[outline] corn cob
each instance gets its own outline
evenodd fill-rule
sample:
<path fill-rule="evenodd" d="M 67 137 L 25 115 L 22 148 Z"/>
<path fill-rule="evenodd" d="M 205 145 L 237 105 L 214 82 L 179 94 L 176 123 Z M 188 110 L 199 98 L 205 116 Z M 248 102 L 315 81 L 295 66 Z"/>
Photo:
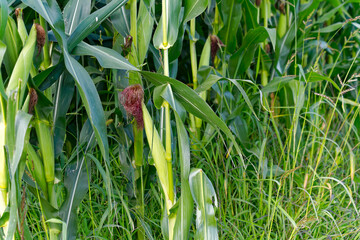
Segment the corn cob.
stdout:
<path fill-rule="evenodd" d="M 23 14 L 22 16 L 23 10 L 19 8 L 18 7 L 15 11 L 15 14 L 17 18 L 17 29 L 20 37 L 22 41 L 22 42 L 24 46 L 28 37 L 27 31 L 23 20 Z"/>
<path fill-rule="evenodd" d="M 22 41 L 23 45 L 25 45 L 27 38 L 28 40 L 28 35 L 23 19 L 23 14 L 22 16 L 23 10 L 19 8 L 18 7 L 15 11 L 15 14 L 17 18 L 17 29 L 20 37 Z M 33 78 L 37 73 L 35 68 L 33 64 L 31 64 L 30 74 Z M 37 35 L 38 37 L 38 34 Z"/>
<path fill-rule="evenodd" d="M 32 26 L 29 36 L 17 60 L 10 78 L 9 83 L 6 90 L 6 95 L 10 95 L 11 92 L 16 90 L 20 85 L 20 94 L 19 99 L 20 103 L 22 103 L 27 81 L 33 61 L 32 60 L 34 55 L 36 39 L 37 35 L 35 25 Z"/>
<path fill-rule="evenodd" d="M 54 151 L 53 140 L 51 134 L 50 129 L 47 123 L 42 119 L 37 119 L 35 124 L 36 132 L 38 137 L 41 155 L 43 159 L 44 170 L 45 174 L 45 179 L 47 183 L 55 182 L 54 181 Z"/>
<path fill-rule="evenodd" d="M 12 72 L 17 60 L 23 45 L 17 29 L 15 21 L 10 17 L 8 17 L 8 19 L 3 40 L 5 45 L 7 46 L 6 52 L 4 58 L 4 64 L 8 75 L 11 75 Z"/>
<path fill-rule="evenodd" d="M 27 148 L 28 158 L 27 165 L 29 169 L 32 173 L 32 175 L 36 181 L 36 182 L 40 187 L 43 192 L 46 199 L 48 198 L 47 187 L 45 178 L 44 173 L 44 167 L 42 162 L 38 155 L 30 143 L 27 144 Z"/>

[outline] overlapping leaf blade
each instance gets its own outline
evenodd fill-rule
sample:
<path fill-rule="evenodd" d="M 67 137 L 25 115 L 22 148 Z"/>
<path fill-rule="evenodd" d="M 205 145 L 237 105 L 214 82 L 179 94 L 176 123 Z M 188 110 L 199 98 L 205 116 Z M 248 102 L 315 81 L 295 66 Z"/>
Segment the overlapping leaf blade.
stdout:
<path fill-rule="evenodd" d="M 224 122 L 217 116 L 206 102 L 193 90 L 181 82 L 171 78 L 165 76 L 160 74 L 150 72 L 140 71 L 140 72 L 146 79 L 152 83 L 157 86 L 167 83 L 171 84 L 174 95 L 182 105 L 188 112 L 201 119 L 211 124 L 218 129 L 224 132 L 229 139 L 233 142 L 235 148 L 241 159 L 244 168 L 245 168 L 245 164 L 242 157 L 242 152 L 233 135 L 230 130 Z"/>
<path fill-rule="evenodd" d="M 179 155 L 181 171 L 181 193 L 179 207 L 177 212 L 175 225 L 174 230 L 174 239 L 176 240 L 189 239 L 189 230 L 191 225 L 193 213 L 193 208 L 194 202 L 190 190 L 189 180 L 190 168 L 190 149 L 189 138 L 184 125 L 178 114 L 175 111 L 176 124 L 177 130 L 179 151 Z"/>
<path fill-rule="evenodd" d="M 98 10 L 94 12 L 83 20 L 76 28 L 72 34 L 70 36 L 68 40 L 68 48 L 70 52 L 72 51 L 74 47 L 78 44 L 91 33 L 100 26 L 100 25 L 104 20 L 110 16 L 127 2 L 127 0 L 113 0 L 105 6 Z"/>
<path fill-rule="evenodd" d="M 91 8 L 91 0 L 70 0 L 65 7 L 64 12 L 65 32 L 67 34 L 72 34 L 75 29 L 83 19 L 84 19 L 90 14 Z"/>
<path fill-rule="evenodd" d="M 205 11 L 205 10 L 208 5 L 208 0 L 185 0 L 184 3 L 185 10 L 184 11 L 184 22 L 186 22 L 196 17 Z"/>
<path fill-rule="evenodd" d="M 218 234 L 216 223 L 215 212 L 213 202 L 214 201 L 216 207 L 217 205 L 217 200 L 215 191 L 213 186 L 211 182 L 205 174 L 202 169 L 195 169 L 197 168 L 191 170 L 191 172 L 189 176 L 189 180 L 191 192 L 197 207 L 196 225 L 197 229 L 195 236 L 195 239 L 208 240 L 215 240 L 219 239 Z"/>
<path fill-rule="evenodd" d="M 100 46 L 93 46 L 88 44 L 84 42 L 80 42 L 74 50 L 73 53 L 80 56 L 85 55 L 90 55 L 96 57 L 102 67 L 107 68 L 117 69 L 130 70 L 138 70 L 134 66 L 130 64 L 128 60 L 126 59 L 120 54 L 114 50 L 109 48 L 107 48 Z"/>

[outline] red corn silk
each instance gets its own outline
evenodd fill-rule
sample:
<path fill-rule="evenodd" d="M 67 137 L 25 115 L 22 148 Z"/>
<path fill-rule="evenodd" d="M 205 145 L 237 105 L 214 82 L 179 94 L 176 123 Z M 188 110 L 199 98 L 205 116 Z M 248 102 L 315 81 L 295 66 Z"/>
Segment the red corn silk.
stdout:
<path fill-rule="evenodd" d="M 135 84 L 125 88 L 123 92 L 119 93 L 119 99 L 121 103 L 124 107 L 128 115 L 134 117 L 136 121 L 137 127 L 142 129 L 144 126 L 143 119 L 142 104 L 144 96 L 144 92 L 140 84 Z"/>
<path fill-rule="evenodd" d="M 44 29 L 41 25 L 37 24 L 36 23 L 37 39 L 38 55 L 39 55 L 41 51 L 43 46 L 44 46 L 46 38 L 46 33 Z"/>
<path fill-rule="evenodd" d="M 218 36 L 214 35 L 212 35 L 210 36 L 211 44 L 211 57 L 213 61 L 215 57 L 220 47 L 221 47 L 225 46 L 221 40 L 220 40 Z"/>

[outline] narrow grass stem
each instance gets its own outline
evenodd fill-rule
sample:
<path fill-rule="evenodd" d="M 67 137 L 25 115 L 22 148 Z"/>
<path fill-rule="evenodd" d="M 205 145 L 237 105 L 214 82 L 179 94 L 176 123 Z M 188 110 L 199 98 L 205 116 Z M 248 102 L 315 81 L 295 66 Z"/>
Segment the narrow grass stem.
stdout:
<path fill-rule="evenodd" d="M 170 107 L 169 103 L 165 101 L 163 104 L 163 108 L 165 108 L 165 158 L 167 163 L 168 175 L 168 180 L 167 178 L 169 188 L 168 197 L 170 199 L 166 199 L 166 205 L 168 216 L 170 216 L 170 210 L 174 203 L 175 205 L 175 198 L 173 180 L 172 166 L 171 143 L 171 132 L 170 111 Z M 169 77 L 169 70 L 168 41 L 167 37 L 168 31 L 168 12 L 169 4 L 168 0 L 162 0 L 162 19 L 163 41 L 162 45 L 163 53 L 163 59 L 164 59 L 163 63 L 164 75 Z M 175 223 L 175 218 L 169 218 L 168 229 L 169 236 L 169 240 L 173 240 L 173 231 Z"/>
<path fill-rule="evenodd" d="M 195 18 L 190 20 L 190 36 L 191 34 L 190 43 L 190 52 L 191 64 L 193 83 L 193 88 L 196 89 L 198 84 L 197 77 L 197 66 L 196 49 L 195 30 Z"/>
<path fill-rule="evenodd" d="M 167 0 L 162 0 L 162 19 L 163 29 L 162 27 L 163 35 L 163 47 L 167 48 L 168 41 L 167 38 L 167 33 L 168 29 L 167 24 L 168 20 L 167 11 L 168 6 L 167 5 Z"/>
<path fill-rule="evenodd" d="M 130 18 L 130 34 L 132 38 L 132 42 L 136 48 L 137 46 L 137 0 L 131 0 L 130 3 L 130 13 L 131 11 Z"/>
<path fill-rule="evenodd" d="M 193 85 L 193 89 L 196 89 L 198 85 L 197 72 L 198 66 L 197 66 L 196 45 L 196 40 L 195 35 L 196 31 L 195 30 L 196 22 L 195 18 L 194 18 L 190 20 L 190 53 L 191 65 L 192 73 Z M 200 129 L 202 124 L 202 120 L 198 118 L 191 115 L 190 118 L 191 123 L 190 124 L 192 127 L 193 133 L 197 139 L 200 139 Z"/>

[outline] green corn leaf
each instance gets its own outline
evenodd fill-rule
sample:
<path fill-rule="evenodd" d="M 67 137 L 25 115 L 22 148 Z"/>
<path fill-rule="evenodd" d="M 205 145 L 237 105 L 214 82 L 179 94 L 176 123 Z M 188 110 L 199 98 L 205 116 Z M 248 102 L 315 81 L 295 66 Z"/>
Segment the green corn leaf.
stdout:
<path fill-rule="evenodd" d="M 229 63 L 229 72 L 231 77 L 234 78 L 244 73 L 249 67 L 252 61 L 254 54 L 257 49 L 258 44 L 263 42 L 269 37 L 274 47 L 276 46 L 276 29 L 272 29 L 261 27 L 255 28 L 257 29 L 252 29 L 247 33 L 245 37 L 242 45 L 240 49 L 233 54 L 230 58 Z"/>
<path fill-rule="evenodd" d="M 112 49 L 99 46 L 93 46 L 88 44 L 84 42 L 80 42 L 74 50 L 73 53 L 80 56 L 85 55 L 90 55 L 96 57 L 102 67 L 107 68 L 119 69 L 128 70 L 138 70 L 134 66 L 129 63 L 127 59 L 126 59 L 120 54 L 114 50 Z"/>
<path fill-rule="evenodd" d="M 54 113 L 53 117 L 54 135 L 55 157 L 58 157 L 62 151 L 65 138 L 66 130 L 66 115 L 72 100 L 75 88 L 74 81 L 72 77 L 68 72 L 63 72 L 65 73 L 61 76 L 57 85 L 57 89 L 54 101 Z"/>
<path fill-rule="evenodd" d="M 167 162 L 165 158 L 165 150 L 159 136 L 158 132 L 155 127 L 152 119 L 146 107 L 146 105 L 142 104 L 143 115 L 144 121 L 144 127 L 146 134 L 147 139 L 150 149 L 155 165 L 159 178 L 160 182 L 166 196 L 166 199 L 168 199 L 169 193 L 169 186 L 168 177 Z"/>
<path fill-rule="evenodd" d="M 14 142 L 14 146 L 8 146 L 9 151 L 11 151 L 9 155 L 10 157 L 10 164 L 11 168 L 10 171 L 11 175 L 10 178 L 10 182 L 11 186 L 9 195 L 10 197 L 10 215 L 8 225 L 8 230 L 6 240 L 12 240 L 17 226 L 18 216 L 18 200 L 17 196 L 19 189 L 20 184 L 18 181 L 19 171 L 17 171 L 18 165 L 24 149 L 25 141 L 25 137 L 29 129 L 29 124 L 32 116 L 22 111 L 18 111 L 14 120 L 15 123 L 13 127 L 7 129 L 7 135 L 11 135 Z M 15 110 L 15 108 L 12 109 Z"/>
<path fill-rule="evenodd" d="M 64 52 L 65 65 L 69 72 L 74 78 L 78 87 L 79 92 L 87 112 L 90 120 L 94 128 L 95 135 L 99 145 L 100 149 L 105 160 L 107 161 L 108 157 L 108 144 L 106 130 L 105 117 L 104 113 L 98 93 L 92 80 L 89 75 L 83 67 L 72 57 L 66 52 Z"/>
<path fill-rule="evenodd" d="M 208 0 L 185 0 L 184 3 L 185 10 L 184 11 L 184 23 L 188 22 L 189 21 L 194 18 L 195 18 L 203 12 L 204 12 L 206 8 L 208 5 Z"/>
<path fill-rule="evenodd" d="M 192 89 L 187 86 L 181 82 L 171 78 L 165 76 L 160 74 L 150 72 L 140 71 L 140 72 L 146 79 L 152 83 L 157 86 L 167 83 L 171 84 L 172 90 L 175 96 L 182 105 L 188 112 L 201 119 L 212 124 L 215 127 L 223 131 L 229 139 L 233 142 L 234 146 L 240 157 L 245 169 L 245 164 L 242 157 L 242 152 L 229 128 L 227 126 L 214 112 L 208 104 Z"/>
<path fill-rule="evenodd" d="M 41 1 L 43 0 L 22 0 L 23 3 L 30 7 L 43 17 L 50 25 L 54 30 L 55 28 L 58 33 L 64 33 L 65 29 L 64 21 L 61 12 L 60 8 L 57 4 L 55 0 Z"/>
<path fill-rule="evenodd" d="M 177 211 L 175 224 L 174 229 L 174 239 L 176 240 L 189 239 L 189 232 L 192 220 L 193 212 L 193 208 L 194 204 L 190 189 L 189 181 L 190 167 L 190 149 L 189 138 L 184 125 L 176 111 L 175 114 L 177 131 L 179 151 L 179 155 L 181 171 L 181 195 L 179 201 L 179 207 Z"/>
<path fill-rule="evenodd" d="M 168 15 L 166 20 L 167 28 L 167 47 L 170 47 L 174 45 L 178 37 L 179 25 L 180 27 L 181 21 L 181 1 L 167 1 Z M 165 16 L 161 16 L 153 37 L 153 41 L 154 47 L 158 49 L 162 48 L 163 42 L 163 17 Z"/>
<path fill-rule="evenodd" d="M 43 91 L 52 86 L 60 77 L 64 71 L 65 69 L 65 64 L 63 60 L 64 59 L 60 59 L 59 63 L 54 66 L 50 67 L 36 75 L 33 80 L 36 86 L 42 91 Z"/>
<path fill-rule="evenodd" d="M 258 12 L 258 10 L 256 6 L 254 6 L 251 0 L 245 0 L 243 1 L 244 13 L 244 17 L 246 22 L 246 26 L 250 29 L 253 29 L 258 27 L 259 25 L 257 18 Z"/>
<path fill-rule="evenodd" d="M 214 204 L 217 208 L 217 200 L 215 191 L 213 186 L 211 182 L 205 174 L 202 169 L 192 169 L 189 178 L 191 193 L 196 204 L 197 208 L 196 226 L 197 230 L 196 229 L 195 239 L 202 240 L 215 240 L 219 239 L 218 234 L 216 223 L 215 212 L 213 204 L 214 199 Z"/>
<path fill-rule="evenodd" d="M 224 25 L 220 30 L 218 34 L 219 37 L 225 45 L 226 52 L 228 52 L 232 53 L 235 51 L 237 44 L 237 37 L 236 35 L 242 15 L 241 1 L 235 0 L 223 0 L 219 5 L 219 7 Z"/>
<path fill-rule="evenodd" d="M 59 213 L 62 220 L 66 223 L 67 227 L 67 239 L 72 240 L 76 239 L 77 233 L 77 215 L 76 210 L 86 194 L 89 184 L 88 180 L 90 180 L 87 172 L 91 170 L 91 166 L 89 158 L 86 157 L 86 154 L 96 145 L 94 144 L 95 138 L 95 134 L 91 126 L 90 121 L 86 121 L 82 129 L 81 130 L 78 148 L 74 153 L 69 160 L 69 164 L 66 169 L 64 176 L 64 184 L 67 190 L 67 194 L 64 202 L 60 208 Z M 80 159 L 77 161 L 75 160 Z"/>
<path fill-rule="evenodd" d="M 8 14 L 8 4 L 6 0 L 0 0 L 0 40 L 2 40 L 5 33 L 6 26 L 7 22 Z"/>
<path fill-rule="evenodd" d="M 122 37 L 125 37 L 129 35 L 130 33 L 130 13 L 129 15 L 130 10 L 125 8 L 125 6 L 123 6 L 120 8 L 111 15 L 111 20 L 113 27 L 117 30 L 115 31 L 119 32 Z"/>
<path fill-rule="evenodd" d="M 13 154 L 13 158 L 11 161 L 11 175 L 14 176 L 21 158 L 23 152 L 25 141 L 25 137 L 27 133 L 30 121 L 32 117 L 32 115 L 26 113 L 21 110 L 17 112 L 15 122 L 15 146 Z"/>
<path fill-rule="evenodd" d="M 8 75 L 11 75 L 16 62 L 20 53 L 22 45 L 22 42 L 18 32 L 17 29 L 15 21 L 10 17 L 8 17 L 7 23 L 3 39 L 4 44 L 8 47 L 7 48 L 4 58 L 4 64 Z"/>
<path fill-rule="evenodd" d="M 6 240 L 11 240 L 15 239 L 14 236 L 16 230 L 18 218 L 18 201 L 17 194 L 19 191 L 18 186 L 17 188 L 18 184 L 16 181 L 17 177 L 12 177 L 10 183 L 11 187 L 9 188 L 11 189 L 9 193 L 10 207 L 10 213 L 8 223 L 8 230 L 6 234 Z"/>
<path fill-rule="evenodd" d="M 39 0 L 25 0 L 23 2 L 38 12 L 49 24 L 54 31 L 61 46 L 63 51 L 65 65 L 68 71 L 74 78 L 86 110 L 89 116 L 90 121 L 94 129 L 95 135 L 99 145 L 102 154 L 105 160 L 108 161 L 108 145 L 104 112 L 101 103 L 100 99 L 94 84 L 86 70 L 69 54 L 67 46 L 68 44 L 64 31 L 64 24 L 60 9 L 56 3 L 52 0 L 50 5 Z M 111 3 L 90 15 L 79 24 L 69 39 L 72 37 L 72 42 L 71 46 L 74 47 L 84 38 L 100 25 L 100 24 L 112 11 L 111 7 L 118 7 L 125 3 L 125 1 L 120 2 L 112 1 Z"/>
<path fill-rule="evenodd" d="M 80 23 L 83 20 L 90 15 L 91 7 L 91 0 L 70 0 L 66 5 L 64 9 L 64 15 L 63 13 L 65 25 L 65 33 L 71 35 L 75 29 Z"/>
<path fill-rule="evenodd" d="M 159 109 L 160 109 L 165 99 L 168 102 L 172 108 L 177 112 L 182 120 L 184 120 L 186 116 L 186 112 L 185 110 L 179 101 L 175 98 L 173 93 L 171 89 L 171 85 L 167 84 L 166 84 L 155 87 L 153 94 L 154 105 Z"/>
<path fill-rule="evenodd" d="M 37 36 L 35 25 L 32 26 L 29 36 L 17 60 L 10 78 L 6 91 L 8 96 L 12 91 L 20 90 L 19 95 L 19 102 L 22 103 L 24 98 L 27 83 L 31 67 L 32 67 L 33 58 L 35 50 L 36 38 L 36 34 Z"/>
<path fill-rule="evenodd" d="M 113 0 L 105 6 L 98 10 L 94 12 L 83 20 L 76 28 L 70 36 L 68 40 L 68 47 L 70 53 L 74 48 L 76 46 L 85 38 L 96 29 L 97 29 L 104 20 L 110 16 L 127 2 L 127 0 Z"/>
<path fill-rule="evenodd" d="M 48 198 L 48 195 L 46 181 L 44 173 L 44 167 L 42 162 L 40 158 L 32 146 L 28 141 L 27 144 L 28 163 L 28 167 L 32 173 L 32 174 L 36 181 L 36 183 L 42 190 L 45 197 L 46 198 Z"/>
<path fill-rule="evenodd" d="M 152 16 L 150 11 L 153 11 L 154 6 L 155 2 L 156 1 L 152 0 L 149 2 L 150 6 L 148 8 L 145 4 L 144 1 L 140 1 L 137 23 L 138 30 L 137 31 L 137 42 L 138 40 L 137 52 L 139 63 L 140 65 L 144 62 L 148 49 L 151 39 L 153 28 L 154 23 L 154 19 Z"/>

